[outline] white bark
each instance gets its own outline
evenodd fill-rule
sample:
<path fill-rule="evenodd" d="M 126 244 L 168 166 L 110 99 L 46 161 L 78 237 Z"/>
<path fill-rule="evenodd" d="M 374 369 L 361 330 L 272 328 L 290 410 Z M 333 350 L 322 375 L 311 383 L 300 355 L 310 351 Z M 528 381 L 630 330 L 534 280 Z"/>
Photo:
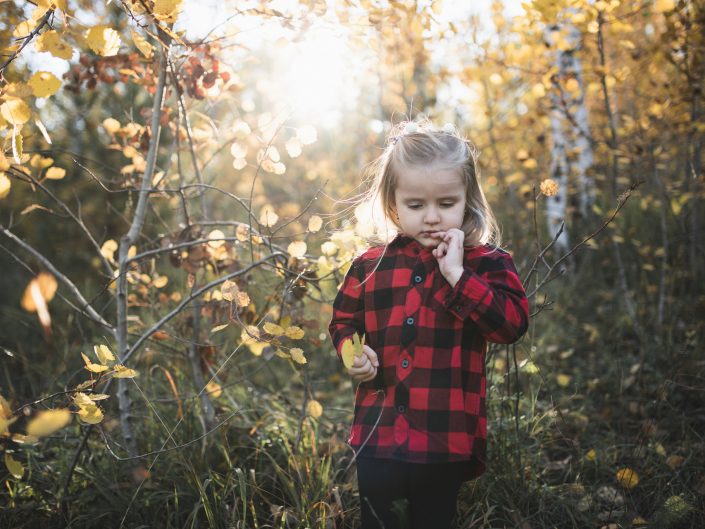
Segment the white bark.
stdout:
<path fill-rule="evenodd" d="M 575 200 L 581 216 L 585 219 L 594 201 L 594 182 L 587 172 L 593 161 L 593 156 L 589 134 L 588 111 L 585 102 L 585 93 L 581 62 L 576 54 L 580 47 L 580 32 L 569 21 L 562 24 L 549 26 L 544 30 L 544 38 L 550 45 L 555 45 L 554 32 L 561 30 L 568 44 L 567 49 L 556 49 L 554 56 L 554 63 L 557 70 L 557 81 L 551 93 L 552 106 L 550 116 L 552 139 L 550 175 L 559 185 L 558 193 L 546 201 L 546 211 L 548 230 L 551 237 L 555 237 L 561 224 L 565 220 L 569 197 L 568 190 L 572 188 L 577 195 Z M 565 228 L 556 241 L 556 247 L 561 255 L 569 250 L 570 243 L 569 231 Z M 565 79 L 574 78 L 580 88 L 576 91 L 570 92 L 563 89 Z"/>

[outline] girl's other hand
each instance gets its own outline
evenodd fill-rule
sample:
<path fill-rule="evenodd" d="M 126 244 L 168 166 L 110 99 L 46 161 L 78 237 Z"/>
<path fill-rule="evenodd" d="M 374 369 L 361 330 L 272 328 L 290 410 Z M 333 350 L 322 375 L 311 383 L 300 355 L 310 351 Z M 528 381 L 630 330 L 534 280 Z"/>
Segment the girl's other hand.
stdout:
<path fill-rule="evenodd" d="M 463 231 L 457 228 L 453 228 L 447 231 L 435 232 L 430 235 L 441 240 L 438 245 L 432 252 L 439 264 L 439 268 L 442 274 L 453 288 L 463 273 L 463 257 L 464 253 L 463 244 L 465 236 Z"/>
<path fill-rule="evenodd" d="M 366 345 L 363 345 L 362 354 L 354 359 L 353 366 L 347 371 L 355 381 L 362 382 L 371 380 L 376 376 L 379 363 L 378 357 L 375 351 Z"/>

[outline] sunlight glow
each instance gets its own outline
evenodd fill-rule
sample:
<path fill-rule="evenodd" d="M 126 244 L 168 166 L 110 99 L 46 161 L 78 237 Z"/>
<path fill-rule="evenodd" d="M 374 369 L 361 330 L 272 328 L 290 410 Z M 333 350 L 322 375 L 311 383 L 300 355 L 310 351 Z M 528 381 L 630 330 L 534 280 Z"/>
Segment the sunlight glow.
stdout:
<path fill-rule="evenodd" d="M 294 117 L 309 122 L 316 122 L 325 127 L 335 127 L 342 117 L 344 110 L 354 104 L 359 91 L 359 86 L 355 81 L 355 72 L 361 68 L 360 61 L 355 61 L 356 55 L 347 44 L 344 35 L 330 28 L 312 28 L 300 42 L 290 43 L 290 56 L 277 83 L 281 91 L 281 102 L 290 108 Z"/>

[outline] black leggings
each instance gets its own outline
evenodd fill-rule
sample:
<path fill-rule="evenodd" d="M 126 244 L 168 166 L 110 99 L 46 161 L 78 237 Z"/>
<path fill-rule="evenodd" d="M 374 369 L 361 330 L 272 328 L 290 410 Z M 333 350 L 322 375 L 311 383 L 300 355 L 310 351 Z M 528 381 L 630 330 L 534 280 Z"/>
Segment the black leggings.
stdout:
<path fill-rule="evenodd" d="M 452 521 L 456 513 L 457 494 L 462 483 L 467 480 L 468 463 L 417 464 L 385 459 L 357 458 L 357 471 L 361 510 L 361 529 L 450 529 Z"/>

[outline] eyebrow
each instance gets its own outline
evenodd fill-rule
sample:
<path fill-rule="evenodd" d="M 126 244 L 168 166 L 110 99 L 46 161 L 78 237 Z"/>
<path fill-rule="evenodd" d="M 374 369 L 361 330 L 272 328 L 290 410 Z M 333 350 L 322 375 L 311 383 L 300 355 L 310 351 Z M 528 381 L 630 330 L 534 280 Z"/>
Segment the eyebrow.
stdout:
<path fill-rule="evenodd" d="M 451 195 L 440 197 L 439 196 L 437 200 L 457 200 L 462 198 L 462 194 L 458 194 L 456 195 Z M 415 197 L 416 196 L 413 196 L 409 197 L 405 197 L 404 200 L 426 200 L 426 198 L 421 196 Z"/>

